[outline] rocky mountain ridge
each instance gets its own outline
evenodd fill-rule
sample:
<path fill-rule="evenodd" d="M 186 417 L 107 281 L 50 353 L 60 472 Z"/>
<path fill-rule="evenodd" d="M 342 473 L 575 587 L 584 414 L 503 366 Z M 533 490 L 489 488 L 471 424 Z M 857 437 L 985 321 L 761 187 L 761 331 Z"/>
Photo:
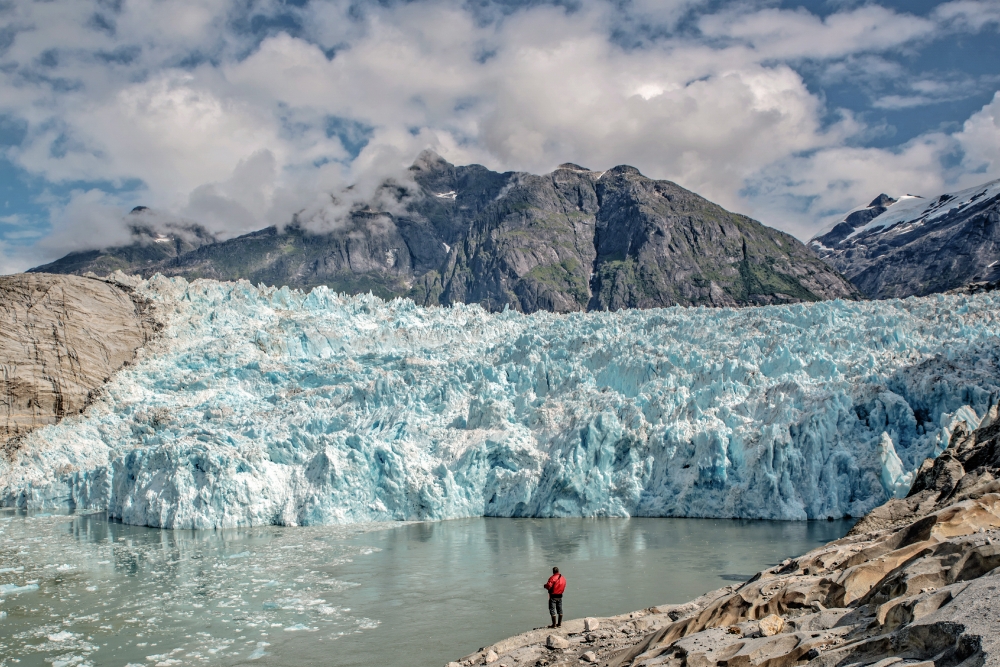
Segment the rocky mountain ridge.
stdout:
<path fill-rule="evenodd" d="M 1000 423 L 996 404 L 971 434 L 963 425 L 954 432 L 946 452 L 922 465 L 906 498 L 890 500 L 860 521 L 846 537 L 760 572 L 745 583 L 716 590 L 688 603 L 655 607 L 616 617 L 571 620 L 558 630 L 538 629 L 494 644 L 445 667 L 483 665 L 557 667 L 592 663 L 608 667 L 821 667 L 874 665 L 878 667 L 978 667 L 1000 665 L 1000 604 Z"/>
<path fill-rule="evenodd" d="M 858 289 L 870 298 L 901 298 L 926 295 L 963 287 L 970 283 L 1000 280 L 1000 179 L 971 188 L 930 198 L 908 195 L 895 200 L 883 193 L 866 207 L 854 211 L 831 230 L 812 239 L 808 245 L 828 263 L 849 278 Z"/>
<path fill-rule="evenodd" d="M 569 163 L 544 176 L 515 172 L 497 173 L 478 165 L 456 166 L 427 151 L 409 169 L 416 191 L 388 182 L 379 197 L 393 196 L 404 211 L 391 213 L 374 206 L 355 210 L 336 232 L 314 233 L 298 219 L 282 230 L 273 227 L 218 243 L 206 233 L 169 231 L 139 238 L 130 246 L 73 254 L 31 271 L 103 275 L 118 270 L 147 277 L 157 273 L 224 280 L 247 279 L 254 283 L 307 288 L 322 285 L 351 294 L 371 291 L 382 298 L 405 296 L 424 306 L 476 302 L 491 310 L 548 311 L 563 312 L 686 305 L 734 306 L 860 297 L 856 289 L 793 237 L 726 210 L 673 183 L 648 179 L 633 167 L 621 166 L 600 173 Z M 136 211 L 129 221 L 141 228 L 145 211 Z"/>

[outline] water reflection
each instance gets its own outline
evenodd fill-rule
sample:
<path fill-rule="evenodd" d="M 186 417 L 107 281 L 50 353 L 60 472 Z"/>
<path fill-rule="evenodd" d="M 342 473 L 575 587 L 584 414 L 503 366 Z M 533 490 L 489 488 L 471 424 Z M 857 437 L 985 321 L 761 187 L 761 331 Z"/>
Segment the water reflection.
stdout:
<path fill-rule="evenodd" d="M 542 585 L 552 565 L 559 565 L 568 579 L 567 616 L 608 615 L 659 604 L 683 601 L 844 534 L 850 525 L 844 522 L 791 523 L 677 519 L 475 519 L 428 523 L 295 528 L 270 527 L 220 531 L 164 531 L 109 522 L 104 514 L 61 516 L 0 511 L 0 599 L 0 667 L 17 666 L 237 664 L 268 665 L 387 665 L 440 664 L 496 640 L 548 622 Z"/>

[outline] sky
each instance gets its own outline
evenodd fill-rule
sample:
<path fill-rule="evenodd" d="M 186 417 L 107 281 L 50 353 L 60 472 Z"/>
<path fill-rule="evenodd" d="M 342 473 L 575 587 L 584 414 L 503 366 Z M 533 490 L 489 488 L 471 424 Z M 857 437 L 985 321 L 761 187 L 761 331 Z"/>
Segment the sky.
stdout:
<path fill-rule="evenodd" d="M 152 206 L 164 220 L 196 221 L 223 239 L 290 220 L 296 212 L 319 228 L 336 224 L 345 196 L 366 197 L 383 178 L 402 178 L 420 150 L 431 148 L 453 163 L 544 173 L 567 161 L 600 171 L 626 163 L 806 240 L 881 193 L 934 195 L 1000 178 L 1000 0 L 905 1 L 521 0 L 0 0 L 0 275 L 24 270 L 74 251 L 129 242 L 125 216 L 134 205 Z"/>

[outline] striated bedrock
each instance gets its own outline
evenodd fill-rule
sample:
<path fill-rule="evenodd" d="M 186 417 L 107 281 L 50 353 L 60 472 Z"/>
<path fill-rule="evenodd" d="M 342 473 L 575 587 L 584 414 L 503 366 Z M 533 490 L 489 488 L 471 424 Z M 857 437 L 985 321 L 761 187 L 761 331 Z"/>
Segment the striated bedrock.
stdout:
<path fill-rule="evenodd" d="M 612 618 L 593 619 L 568 621 L 552 641 L 552 630 L 536 630 L 499 642 L 448 666 L 466 667 L 488 663 L 559 667 L 591 662 L 607 667 L 815 667 L 864 666 L 978 667 L 1000 665 L 1000 468 L 1000 424 L 995 406 L 975 432 L 957 427 L 944 454 L 923 463 L 906 498 L 890 500 L 860 521 L 848 536 L 762 572 L 741 585 L 719 589 L 686 604 L 659 606 Z"/>
<path fill-rule="evenodd" d="M 690 516 L 798 519 L 863 515 L 892 496 L 904 496 L 923 459 L 940 454 L 959 425 L 975 428 L 1000 392 L 1000 294 L 953 295 L 883 302 L 835 301 L 742 309 L 681 308 L 564 314 L 490 313 L 475 305 L 423 309 L 410 301 L 339 295 L 321 287 L 309 293 L 235 283 L 156 277 L 131 282 L 133 293 L 151 303 L 165 327 L 136 363 L 118 372 L 85 413 L 28 434 L 20 451 L 0 462 L 0 502 L 8 506 L 104 508 L 125 522 L 175 528 L 494 516 Z"/>
<path fill-rule="evenodd" d="M 44 425 L 54 424 L 67 415 L 81 413 L 98 389 L 120 368 L 133 360 L 137 349 L 146 342 L 155 327 L 143 314 L 143 307 L 121 288 L 103 281 L 67 275 L 22 274 L 0 277 L 0 369 L 2 373 L 0 441 L 8 449 L 17 446 L 7 441 Z"/>

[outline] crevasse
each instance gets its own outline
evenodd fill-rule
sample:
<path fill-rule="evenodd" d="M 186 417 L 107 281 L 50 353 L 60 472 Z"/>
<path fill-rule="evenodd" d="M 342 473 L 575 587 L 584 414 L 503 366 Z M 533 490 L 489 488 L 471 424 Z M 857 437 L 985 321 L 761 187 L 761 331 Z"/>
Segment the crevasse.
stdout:
<path fill-rule="evenodd" d="M 1000 298 L 991 294 L 869 302 L 832 302 L 740 309 L 679 308 L 565 315 L 488 313 L 477 306 L 423 309 L 409 301 L 343 296 L 321 287 L 309 292 L 157 277 L 133 286 L 153 302 L 167 326 L 136 363 L 120 371 L 86 412 L 27 435 L 18 458 L 0 461 L 0 498 L 5 506 L 103 508 L 124 522 L 181 529 L 263 524 L 297 525 L 395 519 L 439 519 L 468 516 L 682 516 L 793 519 L 859 516 L 894 494 L 925 457 L 939 454 L 960 421 L 973 428 L 1000 393 Z"/>

